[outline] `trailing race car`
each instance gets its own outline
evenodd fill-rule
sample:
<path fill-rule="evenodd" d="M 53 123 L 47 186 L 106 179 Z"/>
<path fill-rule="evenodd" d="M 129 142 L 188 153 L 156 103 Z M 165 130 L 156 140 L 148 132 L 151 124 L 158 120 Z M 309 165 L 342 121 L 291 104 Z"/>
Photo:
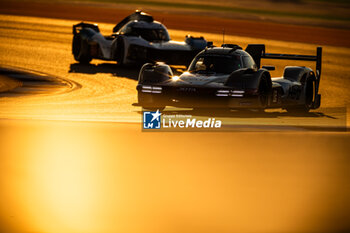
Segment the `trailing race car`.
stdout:
<path fill-rule="evenodd" d="M 318 92 L 321 74 L 322 47 L 317 47 L 317 56 L 305 55 L 277 54 L 265 53 L 265 44 L 249 44 L 244 52 L 238 45 L 224 44 L 220 47 L 214 47 L 206 48 L 195 57 L 188 70 L 179 76 L 174 76 L 170 67 L 164 63 L 146 64 L 140 70 L 137 88 L 138 92 L 138 101 L 136 105 L 148 109 L 162 109 L 166 106 L 197 108 L 222 108 L 237 109 L 246 108 L 251 109 L 282 108 L 290 112 L 307 112 L 311 109 L 316 109 L 320 107 L 321 96 Z M 285 66 L 283 77 L 271 78 L 269 70 L 275 70 L 275 66 L 264 66 L 260 68 L 261 58 L 270 59 L 303 60 L 316 62 L 316 73 L 310 68 L 302 66 Z"/>
<path fill-rule="evenodd" d="M 98 59 L 116 61 L 120 64 L 141 63 L 163 61 L 175 65 L 184 65 L 188 66 L 194 57 L 207 46 L 207 41 L 202 37 L 197 38 L 187 35 L 184 42 L 172 41 L 166 28 L 162 23 L 155 21 L 152 16 L 141 11 L 137 11 L 124 19 L 114 27 L 112 36 L 104 36 L 101 34 L 97 24 L 91 24 L 82 22 L 73 26 L 73 35 L 72 52 L 75 59 L 81 63 L 88 63 L 94 58 Z"/>

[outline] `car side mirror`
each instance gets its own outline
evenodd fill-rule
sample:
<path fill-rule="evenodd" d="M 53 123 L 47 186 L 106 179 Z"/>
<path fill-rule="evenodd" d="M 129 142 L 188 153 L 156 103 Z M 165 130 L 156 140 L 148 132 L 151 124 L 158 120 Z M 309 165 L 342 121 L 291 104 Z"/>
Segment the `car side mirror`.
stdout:
<path fill-rule="evenodd" d="M 261 67 L 267 70 L 274 71 L 275 70 L 275 66 L 263 66 Z"/>
<path fill-rule="evenodd" d="M 211 48 L 209 47 L 214 47 L 213 44 L 213 42 L 212 41 L 208 41 L 207 43 L 207 47 L 208 47 Z"/>

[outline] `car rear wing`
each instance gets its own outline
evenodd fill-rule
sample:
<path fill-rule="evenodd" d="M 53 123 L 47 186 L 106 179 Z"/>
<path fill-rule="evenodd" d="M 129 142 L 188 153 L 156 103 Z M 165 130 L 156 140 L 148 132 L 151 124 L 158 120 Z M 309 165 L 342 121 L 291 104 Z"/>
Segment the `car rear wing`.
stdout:
<path fill-rule="evenodd" d="M 94 24 L 81 22 L 81 23 L 73 25 L 73 35 L 77 35 L 80 31 L 81 30 L 84 28 L 90 28 L 97 32 L 101 32 L 100 31 L 97 24 Z"/>
<path fill-rule="evenodd" d="M 319 81 L 321 74 L 322 52 L 322 47 L 317 47 L 316 54 L 317 55 L 302 55 L 288 54 L 266 53 L 265 50 L 265 45 L 263 44 L 249 44 L 245 50 L 247 52 L 252 56 L 254 60 L 258 67 L 260 69 L 261 59 L 269 59 L 290 60 L 294 60 L 311 61 L 315 61 L 316 63 L 316 77 Z"/>
<path fill-rule="evenodd" d="M 316 54 L 317 55 L 304 55 L 286 54 L 266 53 L 265 50 L 265 45 L 263 44 L 249 44 L 246 49 L 246 53 L 247 52 L 251 55 L 258 67 L 259 69 L 260 67 L 262 58 L 267 59 L 291 60 L 311 61 L 315 61 L 316 63 L 316 71 L 315 78 L 316 76 L 315 95 L 315 99 L 313 103 L 313 108 L 315 109 L 319 107 L 320 106 L 321 96 L 322 95 L 318 94 L 321 75 L 322 53 L 322 47 L 317 47 Z"/>

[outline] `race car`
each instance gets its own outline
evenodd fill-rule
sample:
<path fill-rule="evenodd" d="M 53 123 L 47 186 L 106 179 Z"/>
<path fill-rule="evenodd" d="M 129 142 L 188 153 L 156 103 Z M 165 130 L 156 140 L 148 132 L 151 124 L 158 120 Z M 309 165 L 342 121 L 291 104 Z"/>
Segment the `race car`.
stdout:
<path fill-rule="evenodd" d="M 321 96 L 319 90 L 321 71 L 322 47 L 317 47 L 317 55 L 301 55 L 266 53 L 264 44 L 250 44 L 244 51 L 240 46 L 231 44 L 224 44 L 220 47 L 209 47 L 198 54 L 193 60 L 187 71 L 178 76 L 174 75 L 170 66 L 163 63 L 152 64 L 147 62 L 141 69 L 139 75 L 137 88 L 138 94 L 138 102 L 134 105 L 149 109 L 163 109 L 168 106 L 191 108 L 207 108 L 248 109 L 263 110 L 269 108 L 281 108 L 291 112 L 307 112 L 311 109 L 316 109 L 320 107 Z M 316 61 L 316 73 L 310 67 L 298 66 L 286 66 L 281 77 L 272 78 L 269 71 L 275 70 L 275 66 L 264 66 L 260 69 L 261 59 L 278 59 Z"/>
<path fill-rule="evenodd" d="M 187 35 L 184 42 L 171 41 L 167 28 L 162 23 L 155 21 L 151 15 L 140 11 L 139 10 L 125 18 L 113 28 L 113 33 L 108 36 L 103 36 L 100 32 L 98 25 L 82 22 L 73 26 L 73 35 L 72 52 L 76 61 L 83 63 L 88 63 L 93 59 L 98 59 L 114 61 L 121 65 L 128 64 L 143 64 L 146 62 L 154 62 L 161 61 L 176 65 L 183 65 L 188 66 L 194 57 L 207 46 L 207 41 L 202 37 L 197 38 Z"/>

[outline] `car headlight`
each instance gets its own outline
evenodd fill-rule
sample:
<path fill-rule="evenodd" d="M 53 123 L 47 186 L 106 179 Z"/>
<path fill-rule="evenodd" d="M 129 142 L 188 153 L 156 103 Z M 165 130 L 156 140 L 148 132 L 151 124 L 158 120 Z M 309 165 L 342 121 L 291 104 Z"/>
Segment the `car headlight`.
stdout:
<path fill-rule="evenodd" d="M 228 89 L 224 90 L 224 89 L 222 90 L 217 90 L 216 95 L 216 96 L 223 97 L 229 97 L 227 96 L 236 97 L 243 97 L 243 96 L 245 92 L 244 90 L 226 90 Z"/>
<path fill-rule="evenodd" d="M 162 93 L 162 87 L 157 86 L 153 86 L 143 85 L 141 89 L 141 92 L 146 93 L 153 93 L 158 94 Z"/>
<path fill-rule="evenodd" d="M 179 80 L 179 76 L 173 76 L 172 79 L 172 81 L 176 81 Z"/>

